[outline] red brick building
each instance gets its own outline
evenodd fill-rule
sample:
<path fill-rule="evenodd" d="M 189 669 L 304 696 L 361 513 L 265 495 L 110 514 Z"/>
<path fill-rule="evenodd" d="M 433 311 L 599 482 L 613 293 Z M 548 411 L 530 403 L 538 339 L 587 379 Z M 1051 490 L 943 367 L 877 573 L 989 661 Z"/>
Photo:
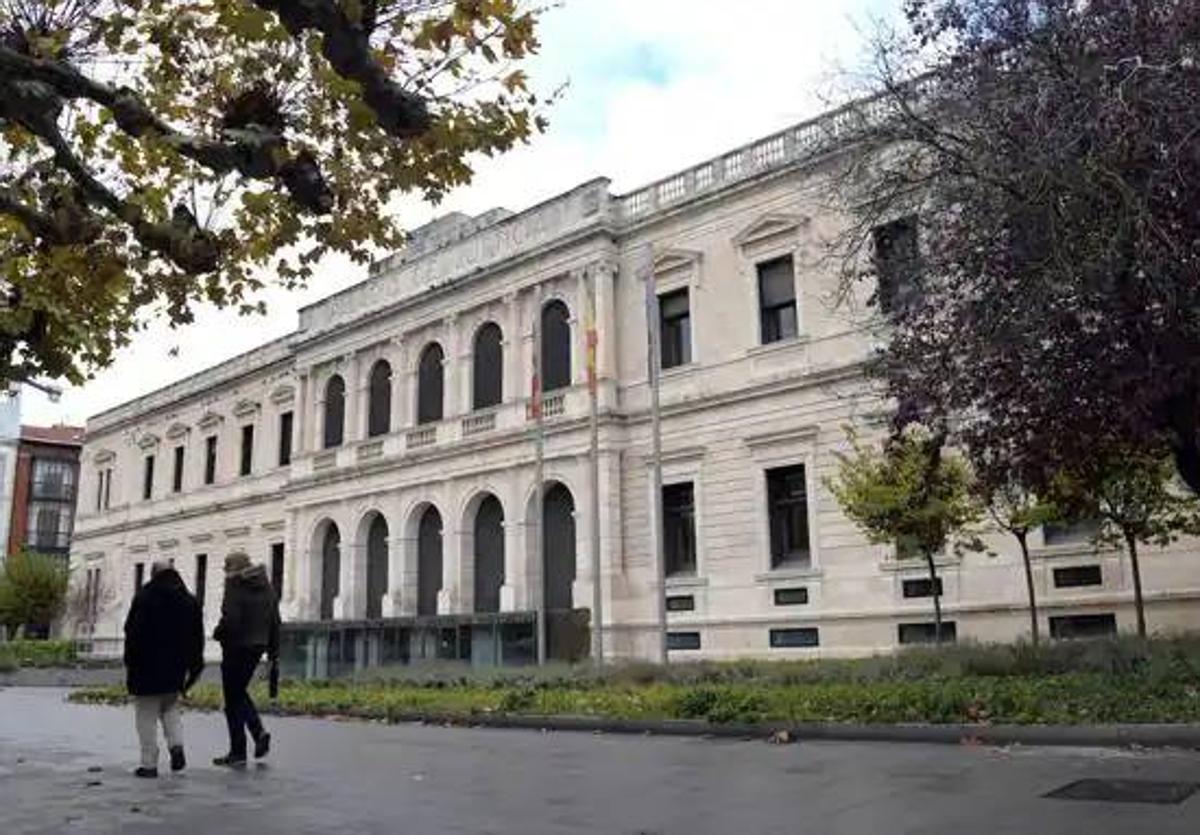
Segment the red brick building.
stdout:
<path fill-rule="evenodd" d="M 70 549 L 79 479 L 79 461 L 84 435 L 84 427 L 70 426 L 39 427 L 22 425 L 18 447 L 8 541 L 6 553 L 11 554 L 26 548 L 44 553 L 67 555 Z"/>

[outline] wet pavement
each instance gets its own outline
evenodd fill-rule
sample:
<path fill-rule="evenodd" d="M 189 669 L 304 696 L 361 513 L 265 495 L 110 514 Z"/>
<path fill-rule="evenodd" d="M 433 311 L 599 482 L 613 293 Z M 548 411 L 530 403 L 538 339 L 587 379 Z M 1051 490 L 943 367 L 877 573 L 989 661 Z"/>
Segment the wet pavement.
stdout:
<path fill-rule="evenodd" d="M 360 833 L 540 835 L 704 835 L 982 833 L 1101 835 L 1148 832 L 1164 835 L 1200 832 L 1200 792 L 1177 804 L 1156 805 L 1044 798 L 1045 794 L 1082 778 L 1200 782 L 1200 753 L 863 743 L 805 743 L 778 746 L 752 742 L 405 726 L 303 719 L 270 719 L 276 747 L 268 763 L 232 773 L 207 765 L 221 747 L 223 724 L 218 714 L 187 714 L 184 724 L 192 766 L 183 774 L 142 782 L 131 775 L 136 753 L 131 709 L 69 705 L 61 689 L 0 689 L 0 830 L 7 835 L 46 833 Z"/>

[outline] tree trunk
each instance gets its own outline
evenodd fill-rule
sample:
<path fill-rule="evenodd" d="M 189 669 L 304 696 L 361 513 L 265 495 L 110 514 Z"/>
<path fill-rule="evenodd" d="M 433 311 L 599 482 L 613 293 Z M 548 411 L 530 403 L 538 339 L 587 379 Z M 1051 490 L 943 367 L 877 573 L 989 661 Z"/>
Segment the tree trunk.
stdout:
<path fill-rule="evenodd" d="M 1136 538 L 1132 535 L 1126 532 L 1125 537 L 1130 557 L 1134 588 L 1134 598 L 1137 623 L 1137 633 L 1140 638 L 1145 638 L 1147 634 L 1139 559 Z"/>
<path fill-rule="evenodd" d="M 1036 648 L 1039 644 L 1039 628 L 1036 593 L 1030 556 L 1027 541 L 1027 533 L 1023 532 L 1015 535 L 1020 545 L 1023 559 L 1029 606 L 1032 645 Z"/>
<path fill-rule="evenodd" d="M 925 556 L 930 576 L 934 610 L 935 638 L 936 644 L 941 645 L 943 641 L 942 616 L 941 605 L 941 591 L 939 587 L 939 580 L 934 555 L 926 551 Z"/>

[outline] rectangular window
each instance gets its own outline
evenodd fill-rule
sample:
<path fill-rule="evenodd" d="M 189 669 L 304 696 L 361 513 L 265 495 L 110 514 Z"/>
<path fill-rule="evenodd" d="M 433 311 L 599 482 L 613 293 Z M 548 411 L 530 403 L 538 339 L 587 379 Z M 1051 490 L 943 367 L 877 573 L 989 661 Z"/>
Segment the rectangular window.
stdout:
<path fill-rule="evenodd" d="M 270 580 L 277 597 L 282 598 L 282 591 L 284 579 L 284 543 L 273 543 L 271 546 L 271 571 Z"/>
<path fill-rule="evenodd" d="M 1053 574 L 1055 588 L 1070 588 L 1102 585 L 1101 567 L 1097 565 L 1084 565 L 1059 568 L 1054 569 Z"/>
<path fill-rule="evenodd" d="M 241 437 L 240 462 L 239 472 L 241 476 L 251 475 L 253 464 L 254 428 L 252 424 L 242 426 Z"/>
<path fill-rule="evenodd" d="M 920 286 L 918 233 L 918 225 L 916 216 L 908 216 L 874 228 L 872 233 L 875 265 L 878 281 L 877 302 L 883 314 L 893 314 L 903 311 L 918 299 Z"/>
<path fill-rule="evenodd" d="M 147 455 L 144 460 L 143 499 L 150 500 L 153 495 L 153 488 L 155 459 L 155 455 Z"/>
<path fill-rule="evenodd" d="M 207 582 L 207 554 L 196 554 L 194 595 L 200 607 L 203 608 L 205 601 Z"/>
<path fill-rule="evenodd" d="M 32 462 L 31 485 L 31 495 L 34 500 L 41 499 L 55 501 L 72 501 L 75 497 L 76 470 L 72 462 L 59 459 L 35 458 Z"/>
<path fill-rule="evenodd" d="M 902 581 L 902 593 L 904 598 L 926 598 L 934 596 L 934 589 L 939 597 L 944 595 L 942 578 L 938 577 L 936 583 L 930 578 L 916 578 Z"/>
<path fill-rule="evenodd" d="M 204 484 L 210 485 L 215 484 L 217 459 L 217 436 L 208 436 L 205 441 L 205 461 Z"/>
<path fill-rule="evenodd" d="M 694 595 L 673 595 L 666 597 L 666 607 L 668 611 L 694 611 L 695 607 Z"/>
<path fill-rule="evenodd" d="M 798 333 L 798 321 L 795 291 L 793 259 L 790 254 L 757 265 L 761 339 L 762 344 L 768 344 L 796 337 Z"/>
<path fill-rule="evenodd" d="M 1074 615 L 1049 617 L 1049 622 L 1051 637 L 1055 639 L 1080 639 L 1110 636 L 1117 634 L 1116 614 L 1106 613 L 1102 614 Z"/>
<path fill-rule="evenodd" d="M 788 628 L 770 629 L 769 640 L 771 648 L 809 648 L 819 646 L 819 630 L 815 627 L 802 627 L 798 628 Z"/>
<path fill-rule="evenodd" d="M 783 588 L 774 590 L 774 605 L 779 606 L 806 605 L 809 601 L 809 596 L 807 587 L 796 587 L 794 588 Z"/>
<path fill-rule="evenodd" d="M 700 633 L 695 631 L 687 632 L 668 632 L 667 637 L 667 650 L 699 650 L 701 647 L 701 640 Z"/>
<path fill-rule="evenodd" d="M 1082 520 L 1073 522 L 1049 523 L 1043 526 L 1044 541 L 1047 546 L 1057 545 L 1076 544 L 1090 541 L 1098 531 L 1100 525 L 1094 520 Z"/>
<path fill-rule="evenodd" d="M 180 445 L 175 447 L 174 452 L 173 475 L 173 482 L 172 484 L 173 492 L 178 493 L 182 491 L 183 485 L 185 450 L 184 446 Z"/>
<path fill-rule="evenodd" d="M 103 505 L 106 510 L 110 507 L 111 491 L 113 476 L 113 468 L 108 468 L 105 472 Z"/>
<path fill-rule="evenodd" d="M 898 640 L 901 645 L 918 644 L 929 644 L 936 643 L 936 624 L 932 622 L 923 622 L 919 623 L 903 623 L 898 625 Z M 942 621 L 942 643 L 955 643 L 957 636 L 955 621 Z"/>
<path fill-rule="evenodd" d="M 810 564 L 811 556 L 809 539 L 806 474 L 803 464 L 766 470 L 772 567 L 795 566 L 806 566 Z"/>
<path fill-rule="evenodd" d="M 90 620 L 94 622 L 98 616 L 99 606 L 102 589 L 102 577 L 100 567 L 94 570 L 94 577 L 91 595 L 88 602 L 88 611 L 90 616 Z"/>
<path fill-rule="evenodd" d="M 691 360 L 691 335 L 689 291 L 686 287 L 663 295 L 659 297 L 661 353 L 661 368 L 667 369 L 688 364 Z"/>
<path fill-rule="evenodd" d="M 687 482 L 662 486 L 663 523 L 663 543 L 666 572 L 668 576 L 696 574 L 696 555 L 693 483 Z"/>
<path fill-rule="evenodd" d="M 289 411 L 281 414 L 279 421 L 279 437 L 278 462 L 280 466 L 286 466 L 291 463 L 293 438 L 293 412 Z"/>
<path fill-rule="evenodd" d="M 101 511 L 105 506 L 104 498 L 105 486 L 105 470 L 99 470 L 97 474 L 96 511 Z"/>
<path fill-rule="evenodd" d="M 134 589 L 135 593 L 143 587 L 144 580 L 145 564 L 142 562 L 137 562 L 134 567 Z"/>

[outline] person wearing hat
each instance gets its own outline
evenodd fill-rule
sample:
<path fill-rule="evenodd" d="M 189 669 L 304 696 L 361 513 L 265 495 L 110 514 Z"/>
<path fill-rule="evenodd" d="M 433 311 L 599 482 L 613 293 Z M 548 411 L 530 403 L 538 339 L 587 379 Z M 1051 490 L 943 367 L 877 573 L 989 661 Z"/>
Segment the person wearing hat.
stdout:
<path fill-rule="evenodd" d="M 201 608 L 176 571 L 168 563 L 155 561 L 151 566 L 150 579 L 135 595 L 125 623 L 124 661 L 127 669 L 127 690 L 134 697 L 136 726 L 141 750 L 141 763 L 134 773 L 140 778 L 156 778 L 158 761 L 157 726 L 160 722 L 168 745 L 171 771 L 180 771 L 186 766 L 182 724 L 178 703 L 180 694 L 188 689 L 203 670 L 204 635 Z"/>
<path fill-rule="evenodd" d="M 278 657 L 280 620 L 277 597 L 262 565 L 254 565 L 245 553 L 232 553 L 224 560 L 225 584 L 221 615 L 214 637 L 222 646 L 221 670 L 225 713 L 230 739 L 228 753 L 213 760 L 219 766 L 243 766 L 247 761 L 247 730 L 254 742 L 254 756 L 261 759 L 270 751 L 271 735 L 264 730 L 260 717 L 247 689 L 264 652 L 273 661 Z"/>

